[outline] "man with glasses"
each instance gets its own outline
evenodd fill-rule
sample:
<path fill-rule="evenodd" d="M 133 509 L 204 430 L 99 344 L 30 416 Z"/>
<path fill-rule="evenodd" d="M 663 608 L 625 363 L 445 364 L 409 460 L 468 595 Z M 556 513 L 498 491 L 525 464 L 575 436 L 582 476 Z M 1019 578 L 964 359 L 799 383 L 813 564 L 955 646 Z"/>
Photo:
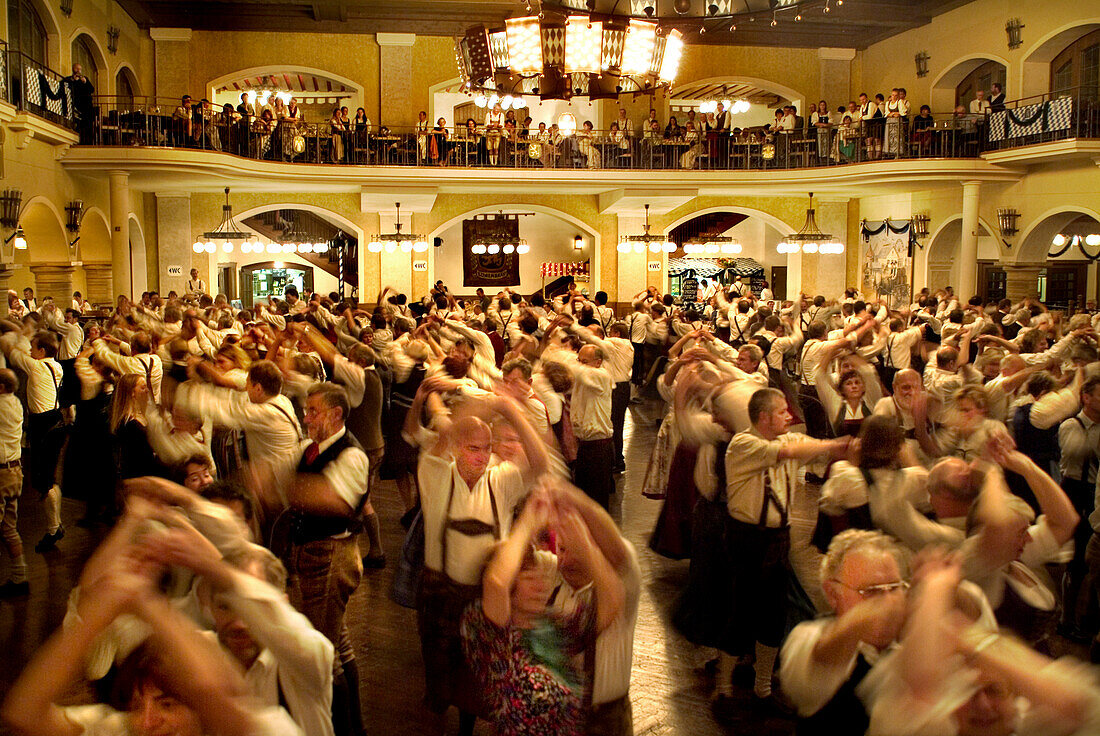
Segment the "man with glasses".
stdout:
<path fill-rule="evenodd" d="M 869 717 L 856 693 L 856 688 L 885 650 L 898 639 L 904 621 L 908 584 L 902 577 L 902 550 L 892 539 L 880 531 L 854 530 L 843 531 L 834 538 L 821 565 L 821 581 L 825 596 L 835 615 L 801 623 L 789 635 L 782 649 L 780 679 L 784 692 L 796 707 L 801 720 L 799 734 L 863 734 L 869 724 Z"/>

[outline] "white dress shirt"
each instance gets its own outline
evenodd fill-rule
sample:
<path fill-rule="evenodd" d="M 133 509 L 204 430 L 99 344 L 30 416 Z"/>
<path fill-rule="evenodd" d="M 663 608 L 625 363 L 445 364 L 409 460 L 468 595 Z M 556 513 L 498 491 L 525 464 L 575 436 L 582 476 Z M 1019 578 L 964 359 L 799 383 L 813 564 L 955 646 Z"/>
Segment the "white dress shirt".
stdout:
<path fill-rule="evenodd" d="M 21 459 L 21 442 L 23 426 L 23 407 L 15 394 L 0 394 L 0 463 L 8 463 Z"/>
<path fill-rule="evenodd" d="M 612 377 L 607 367 L 602 365 L 598 368 L 585 365 L 575 361 L 568 361 L 563 364 L 571 371 L 574 381 L 570 410 L 570 414 L 576 438 L 581 441 L 591 441 L 611 438 L 613 434 L 613 427 L 611 419 L 611 395 L 614 388 Z"/>

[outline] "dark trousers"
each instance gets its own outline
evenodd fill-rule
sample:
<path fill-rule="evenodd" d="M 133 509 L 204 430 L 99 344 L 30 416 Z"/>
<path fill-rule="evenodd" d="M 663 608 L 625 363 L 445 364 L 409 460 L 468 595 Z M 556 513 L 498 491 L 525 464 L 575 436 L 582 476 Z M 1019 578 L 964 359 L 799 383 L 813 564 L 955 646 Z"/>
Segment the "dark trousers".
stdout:
<path fill-rule="evenodd" d="M 646 377 L 646 363 L 645 342 L 637 343 L 631 342 L 634 349 L 631 382 L 636 385 L 641 385 L 644 381 Z"/>
<path fill-rule="evenodd" d="M 613 466 L 614 462 L 614 440 L 610 438 L 595 440 L 578 440 L 577 457 L 573 467 L 574 484 L 604 508 L 608 509 L 610 496 L 614 490 Z"/>
<path fill-rule="evenodd" d="M 615 384 L 612 394 L 611 402 L 611 418 L 613 426 L 613 436 L 616 465 L 623 465 L 625 461 L 623 450 L 623 436 L 626 412 L 629 404 L 630 394 L 630 381 L 623 381 Z"/>
<path fill-rule="evenodd" d="M 731 564 L 732 579 L 729 598 L 732 608 L 721 648 L 729 654 L 740 656 L 752 653 L 756 642 L 776 648 L 782 643 L 786 623 L 790 541 L 789 527 L 767 528 L 741 522 L 729 516 L 726 520 L 726 552 Z"/>
<path fill-rule="evenodd" d="M 592 705 L 586 717 L 585 736 L 631 736 L 634 732 L 632 714 L 632 707 L 629 694 L 621 698 L 605 703 Z"/>
<path fill-rule="evenodd" d="M 29 415 L 27 421 L 27 441 L 30 454 L 30 474 L 31 488 L 44 496 L 54 484 L 58 459 L 64 440 L 64 431 L 60 426 L 62 419 L 60 409 L 55 409 L 45 412 Z"/>

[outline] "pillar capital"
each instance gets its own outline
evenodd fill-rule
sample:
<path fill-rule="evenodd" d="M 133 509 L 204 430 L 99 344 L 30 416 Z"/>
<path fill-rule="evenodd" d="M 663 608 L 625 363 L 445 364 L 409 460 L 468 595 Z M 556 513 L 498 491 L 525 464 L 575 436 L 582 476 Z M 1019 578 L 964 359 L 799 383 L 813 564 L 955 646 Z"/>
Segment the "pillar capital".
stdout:
<path fill-rule="evenodd" d="M 152 40 L 159 42 L 169 41 L 170 42 L 189 42 L 192 37 L 192 29 L 188 28 L 154 27 L 149 29 L 149 34 Z"/>
<path fill-rule="evenodd" d="M 58 304 L 67 304 L 72 291 L 73 274 L 76 268 L 73 264 L 62 262 L 49 262 L 29 265 L 30 270 L 34 276 L 35 280 L 36 293 L 43 297 L 52 296 Z"/>
<path fill-rule="evenodd" d="M 113 264 L 109 262 L 85 262 L 83 266 L 86 279 L 86 292 L 85 296 L 92 304 L 111 304 L 114 300 L 113 277 Z"/>
<path fill-rule="evenodd" d="M 376 43 L 380 46 L 392 46 L 411 47 L 415 44 L 416 35 L 411 33 L 402 33 L 380 32 L 375 34 Z"/>

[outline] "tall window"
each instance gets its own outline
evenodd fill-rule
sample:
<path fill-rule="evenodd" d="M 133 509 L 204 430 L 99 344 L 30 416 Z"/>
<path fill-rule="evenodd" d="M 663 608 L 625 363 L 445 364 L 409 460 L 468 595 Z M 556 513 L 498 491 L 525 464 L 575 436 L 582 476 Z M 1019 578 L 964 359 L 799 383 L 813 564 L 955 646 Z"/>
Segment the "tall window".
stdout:
<path fill-rule="evenodd" d="M 81 65 L 83 74 L 98 90 L 99 86 L 98 69 L 91 46 L 92 42 L 85 33 L 73 40 L 71 51 L 72 65 Z M 66 73 L 72 70 L 62 70 Z"/>
<path fill-rule="evenodd" d="M 130 110 L 134 109 L 134 99 L 136 95 L 135 88 L 128 70 L 122 67 L 119 71 L 116 77 L 116 93 L 119 110 Z"/>
<path fill-rule="evenodd" d="M 8 0 L 8 37 L 9 49 L 23 53 L 43 65 L 47 65 L 47 58 L 48 46 L 46 27 L 38 13 L 29 0 Z"/>
<path fill-rule="evenodd" d="M 1081 37 L 1068 46 L 1052 60 L 1050 89 L 1055 96 L 1068 95 L 1096 101 L 1100 98 L 1100 30 L 1096 30 Z"/>

